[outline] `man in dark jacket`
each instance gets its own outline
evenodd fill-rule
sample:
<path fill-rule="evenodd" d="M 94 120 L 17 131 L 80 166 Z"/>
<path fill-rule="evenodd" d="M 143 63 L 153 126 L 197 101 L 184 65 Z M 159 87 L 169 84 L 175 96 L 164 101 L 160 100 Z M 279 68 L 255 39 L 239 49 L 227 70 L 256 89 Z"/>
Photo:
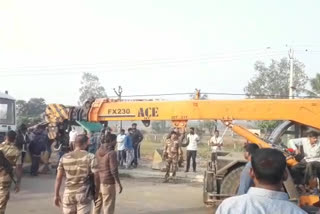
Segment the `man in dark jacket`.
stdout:
<path fill-rule="evenodd" d="M 101 145 L 96 154 L 98 164 L 100 181 L 100 193 L 98 198 L 95 202 L 94 214 L 100 214 L 101 208 L 103 209 L 103 214 L 113 214 L 115 209 L 116 191 L 115 183 L 119 184 L 119 195 L 122 191 L 122 186 L 119 178 L 118 171 L 117 155 L 115 151 L 116 140 L 117 136 L 113 134 L 110 134 L 105 137 L 105 142 Z"/>
<path fill-rule="evenodd" d="M 134 123 L 132 125 L 132 139 L 134 150 L 134 159 L 132 163 L 133 166 L 136 167 L 138 166 L 138 158 L 140 158 L 140 149 L 141 143 L 143 139 L 143 136 L 140 130 L 137 129 L 137 125 L 138 124 Z"/>
<path fill-rule="evenodd" d="M 42 128 L 41 130 L 41 127 L 37 127 L 36 131 L 34 133 L 35 135 L 33 140 L 30 144 L 29 149 L 31 156 L 32 161 L 31 170 L 31 175 L 33 176 L 37 176 L 38 174 L 39 166 L 41 155 L 41 153 L 45 151 L 46 149 L 46 141 L 47 137 L 48 136 L 44 135 Z"/>
<path fill-rule="evenodd" d="M 126 137 L 125 138 L 124 149 L 126 153 L 126 167 L 128 170 L 131 166 L 131 164 L 134 158 L 134 149 L 132 141 L 132 128 L 129 128 L 128 131 L 128 133 Z"/>
<path fill-rule="evenodd" d="M 23 165 L 26 155 L 28 145 L 30 142 L 27 132 L 27 126 L 25 124 L 21 124 L 17 133 L 16 142 L 15 141 L 16 146 L 21 152 L 21 163 L 18 163 Z"/>

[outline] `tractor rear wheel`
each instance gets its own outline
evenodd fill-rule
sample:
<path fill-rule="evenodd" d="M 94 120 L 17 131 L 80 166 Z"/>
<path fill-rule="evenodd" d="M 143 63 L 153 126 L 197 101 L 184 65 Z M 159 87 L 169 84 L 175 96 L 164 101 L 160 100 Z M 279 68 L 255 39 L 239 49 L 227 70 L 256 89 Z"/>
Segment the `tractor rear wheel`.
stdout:
<path fill-rule="evenodd" d="M 221 185 L 221 189 L 220 194 L 224 194 L 233 195 L 237 194 L 240 182 L 240 175 L 244 168 L 244 166 L 242 166 L 234 169 L 225 176 L 223 180 Z"/>

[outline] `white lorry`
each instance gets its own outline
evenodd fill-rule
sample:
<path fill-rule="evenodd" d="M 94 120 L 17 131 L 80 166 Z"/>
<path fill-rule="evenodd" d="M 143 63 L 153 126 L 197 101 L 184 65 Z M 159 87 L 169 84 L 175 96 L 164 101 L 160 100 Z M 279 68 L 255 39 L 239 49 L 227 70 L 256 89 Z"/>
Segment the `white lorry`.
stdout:
<path fill-rule="evenodd" d="M 11 96 L 9 95 L 7 91 L 4 92 L 6 93 L 1 93 L 0 91 L 0 142 L 1 144 L 4 140 L 5 134 L 10 130 L 16 130 L 16 113 L 15 109 L 16 109 L 15 103 L 15 99 Z"/>

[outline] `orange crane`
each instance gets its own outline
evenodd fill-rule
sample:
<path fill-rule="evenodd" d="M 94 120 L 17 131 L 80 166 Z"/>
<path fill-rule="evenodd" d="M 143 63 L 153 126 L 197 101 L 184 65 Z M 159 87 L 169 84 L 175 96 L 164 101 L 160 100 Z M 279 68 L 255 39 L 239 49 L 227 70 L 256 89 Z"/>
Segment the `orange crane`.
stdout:
<path fill-rule="evenodd" d="M 262 148 L 270 147 L 281 137 L 279 129 L 276 139 L 271 143 L 260 138 L 246 129 L 232 123 L 235 120 L 275 120 L 290 121 L 282 127 L 287 129 L 290 126 L 300 126 L 308 127 L 320 130 L 320 99 L 266 99 L 222 100 L 195 100 L 173 101 L 132 100 L 122 100 L 122 101 L 107 99 L 93 99 L 88 101 L 81 107 L 64 107 L 63 105 L 55 104 L 49 105 L 46 111 L 46 119 L 53 131 L 58 124 L 67 121 L 83 120 L 93 122 L 107 123 L 109 121 L 142 121 L 146 126 L 150 126 L 150 121 L 155 120 L 171 120 L 174 127 L 186 127 L 187 120 L 220 120 L 229 127 L 236 133 L 249 141 L 257 144 Z M 220 188 L 226 187 L 224 180 L 237 169 L 242 168 L 245 163 L 240 157 L 237 161 L 232 161 L 226 166 L 221 168 L 214 172 L 213 178 L 204 182 L 210 183 L 210 192 L 209 197 L 214 201 L 230 195 L 234 194 L 234 190 L 230 190 L 228 194 Z M 286 190 L 291 198 L 299 201 L 299 196 L 291 179 L 285 186 Z M 318 197 L 311 196 L 301 200 L 302 205 L 317 201 Z M 296 161 L 293 158 L 288 156 L 288 166 L 296 165 Z"/>

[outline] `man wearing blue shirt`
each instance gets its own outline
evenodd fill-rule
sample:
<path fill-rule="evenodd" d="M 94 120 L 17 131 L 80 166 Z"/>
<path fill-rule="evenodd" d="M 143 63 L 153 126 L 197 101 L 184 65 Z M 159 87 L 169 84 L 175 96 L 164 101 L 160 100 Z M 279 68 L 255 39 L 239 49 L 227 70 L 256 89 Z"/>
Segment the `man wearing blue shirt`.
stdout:
<path fill-rule="evenodd" d="M 240 183 L 238 191 L 238 195 L 246 194 L 251 186 L 253 186 L 253 181 L 251 177 L 250 176 L 250 169 L 252 168 L 251 163 L 251 157 L 254 152 L 259 148 L 256 144 L 250 143 L 244 147 L 245 151 L 244 156 L 247 161 L 248 161 L 243 170 L 240 177 Z"/>
<path fill-rule="evenodd" d="M 126 168 L 128 169 L 130 168 L 132 163 L 134 159 L 134 150 L 132 137 L 133 133 L 132 128 L 129 128 L 128 131 L 128 133 L 124 140 L 124 149 L 126 152 Z"/>

